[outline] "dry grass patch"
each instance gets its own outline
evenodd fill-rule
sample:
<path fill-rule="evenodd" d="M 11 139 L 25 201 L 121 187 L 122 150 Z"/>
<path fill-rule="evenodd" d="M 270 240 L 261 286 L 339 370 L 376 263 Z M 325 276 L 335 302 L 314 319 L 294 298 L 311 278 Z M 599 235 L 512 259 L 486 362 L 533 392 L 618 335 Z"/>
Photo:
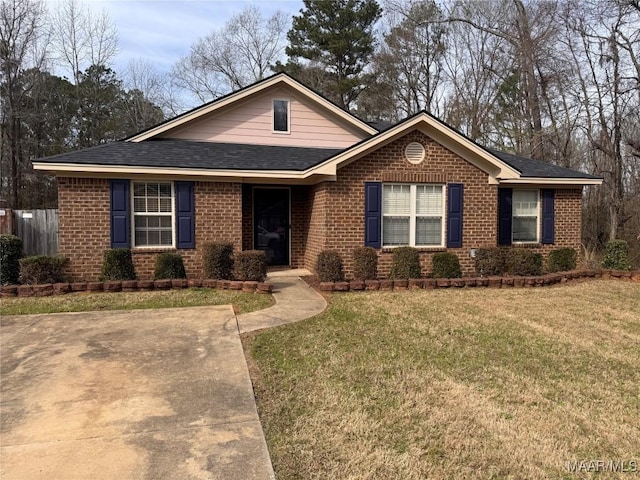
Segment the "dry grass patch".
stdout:
<path fill-rule="evenodd" d="M 140 292 L 94 293 L 72 293 L 58 296 L 42 297 L 4 298 L 0 299 L 0 315 L 30 314 L 106 310 L 120 310 L 198 306 L 232 304 L 238 312 L 248 312 L 265 308 L 273 304 L 273 297 L 269 295 L 262 295 L 225 290 L 217 290 L 205 288 L 188 288 L 190 289 Z"/>
<path fill-rule="evenodd" d="M 591 473 L 569 474 L 566 463 L 575 460 L 640 460 L 640 285 L 615 281 L 595 281 L 554 288 L 502 290 L 445 290 L 390 293 L 382 292 L 335 295 L 327 311 L 315 319 L 245 337 L 246 348 L 250 351 L 258 405 L 277 476 L 284 479 L 335 478 L 347 479 L 552 478 L 590 478 Z M 604 472 L 597 478 L 618 478 L 620 474 Z"/>

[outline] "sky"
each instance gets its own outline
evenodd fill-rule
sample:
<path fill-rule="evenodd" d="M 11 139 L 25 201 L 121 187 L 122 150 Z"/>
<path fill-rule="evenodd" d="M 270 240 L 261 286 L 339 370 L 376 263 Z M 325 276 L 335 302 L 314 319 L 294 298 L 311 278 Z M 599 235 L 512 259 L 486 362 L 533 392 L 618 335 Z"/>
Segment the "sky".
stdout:
<path fill-rule="evenodd" d="M 177 60 L 188 53 L 192 44 L 198 39 L 221 27 L 235 14 L 240 12 L 249 5 L 257 5 L 267 17 L 279 9 L 292 16 L 298 13 L 303 5 L 301 0 L 279 0 L 275 1 L 263 0 L 250 1 L 240 0 L 144 0 L 140 1 L 124 0 L 79 0 L 96 12 L 106 11 L 116 26 L 119 34 L 119 52 L 114 62 L 116 72 L 124 71 L 130 59 L 142 58 L 151 62 L 158 71 L 168 71 Z"/>

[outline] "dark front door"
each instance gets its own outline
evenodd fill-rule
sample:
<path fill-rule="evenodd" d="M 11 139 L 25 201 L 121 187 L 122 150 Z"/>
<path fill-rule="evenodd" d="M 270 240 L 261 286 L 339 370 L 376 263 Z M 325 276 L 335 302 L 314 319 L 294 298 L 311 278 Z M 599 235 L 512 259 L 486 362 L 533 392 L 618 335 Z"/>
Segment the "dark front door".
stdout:
<path fill-rule="evenodd" d="M 289 225 L 290 207 L 289 203 L 290 191 L 285 188 L 259 188 L 255 187 L 253 192 L 254 230 L 254 248 L 266 251 L 268 265 L 289 265 Z"/>

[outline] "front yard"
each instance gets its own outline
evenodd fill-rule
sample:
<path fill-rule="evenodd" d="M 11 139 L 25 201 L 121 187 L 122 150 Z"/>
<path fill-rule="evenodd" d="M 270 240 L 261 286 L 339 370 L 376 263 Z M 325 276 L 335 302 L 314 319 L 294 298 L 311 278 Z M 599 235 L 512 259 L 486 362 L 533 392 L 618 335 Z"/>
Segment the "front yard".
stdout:
<path fill-rule="evenodd" d="M 379 292 L 333 295 L 329 309 L 317 318 L 244 337 L 260 414 L 277 477 L 281 479 L 316 479 L 585 478 L 622 478 L 613 468 L 634 469 L 633 461 L 640 461 L 640 284 L 602 280 L 570 285 L 536 289 L 464 289 L 389 293 Z M 601 472 L 569 472 L 568 462 L 614 461 Z"/>

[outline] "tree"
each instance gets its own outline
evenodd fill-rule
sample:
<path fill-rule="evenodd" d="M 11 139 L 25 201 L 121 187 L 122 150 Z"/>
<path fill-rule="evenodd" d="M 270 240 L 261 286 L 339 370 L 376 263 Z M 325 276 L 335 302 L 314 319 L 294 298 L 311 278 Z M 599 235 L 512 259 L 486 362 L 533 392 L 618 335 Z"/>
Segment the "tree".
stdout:
<path fill-rule="evenodd" d="M 24 75 L 24 71 L 31 67 L 37 67 L 43 63 L 44 58 L 36 47 L 44 32 L 44 9 L 41 3 L 28 0 L 3 0 L 0 4 L 0 149 L 0 179 L 3 197 L 6 193 L 10 208 L 20 208 L 20 192 L 23 186 L 25 173 L 28 168 L 23 145 L 24 127 L 23 123 L 25 96 L 34 86 L 30 81 L 38 78 Z M 40 54 L 35 57 L 32 53 L 36 51 Z"/>
<path fill-rule="evenodd" d="M 191 95 L 200 102 L 206 102 L 221 95 L 240 88 L 264 78 L 270 73 L 270 66 L 283 56 L 285 44 L 285 37 L 288 21 L 284 13 L 278 11 L 266 19 L 257 6 L 249 6 L 229 20 L 222 29 L 214 31 L 207 36 L 200 39 L 192 45 L 190 54 L 180 59 L 172 70 L 172 76 L 177 87 Z"/>
<path fill-rule="evenodd" d="M 289 46 L 285 49 L 290 61 L 287 65 L 277 65 L 275 69 L 282 69 L 294 73 L 307 67 L 324 69 L 326 76 L 313 86 L 345 109 L 352 109 L 356 100 L 370 79 L 366 74 L 365 70 L 374 52 L 376 43 L 373 33 L 374 26 L 381 16 L 382 11 L 376 0 L 304 0 L 304 8 L 300 10 L 300 15 L 294 16 L 292 26 L 287 35 Z M 301 58 L 308 64 L 300 64 Z"/>
<path fill-rule="evenodd" d="M 640 31 L 637 27 L 640 23 L 640 13 L 631 3 L 614 0 L 603 2 L 580 2 L 581 14 L 578 18 L 566 13 L 565 21 L 568 28 L 566 44 L 572 55 L 577 74 L 576 93 L 585 110 L 583 129 L 590 147 L 588 158 L 596 172 L 604 176 L 603 195 L 597 199 L 602 207 L 608 211 L 608 226 L 603 228 L 610 240 L 616 239 L 628 221 L 638 217 L 640 210 L 637 206 L 639 197 L 637 176 L 638 168 L 638 158 L 634 147 L 640 127 L 638 111 L 640 107 Z M 604 235 L 591 234 L 596 239 Z M 634 237 L 638 232 L 634 232 L 628 237 Z M 636 220 L 635 230 L 640 226 Z"/>
<path fill-rule="evenodd" d="M 60 64 L 68 69 L 69 78 L 77 85 L 80 80 L 81 72 L 93 65 L 102 65 L 109 66 L 118 51 L 118 34 L 115 26 L 105 10 L 96 16 L 85 4 L 81 4 L 76 0 L 62 0 L 51 16 L 51 20 L 53 35 L 53 46 Z"/>
<path fill-rule="evenodd" d="M 401 11 L 391 18 L 390 30 L 384 36 L 384 43 L 374 57 L 375 84 L 388 85 L 392 97 L 388 100 L 393 103 L 395 111 L 394 119 L 404 118 L 421 110 L 426 110 L 437 115 L 439 111 L 439 91 L 442 86 L 444 74 L 443 69 L 443 62 L 446 51 L 446 28 L 442 21 L 442 12 L 434 0 L 400 5 Z M 365 96 L 370 92 L 366 89 Z"/>
<path fill-rule="evenodd" d="M 77 111 L 76 122 L 77 138 L 75 147 L 84 148 L 119 140 L 147 127 L 158 123 L 164 118 L 160 108 L 147 100 L 139 90 L 125 91 L 122 82 L 113 70 L 102 65 L 93 65 L 80 74 L 78 88 L 79 95 L 78 102 L 81 108 Z"/>

